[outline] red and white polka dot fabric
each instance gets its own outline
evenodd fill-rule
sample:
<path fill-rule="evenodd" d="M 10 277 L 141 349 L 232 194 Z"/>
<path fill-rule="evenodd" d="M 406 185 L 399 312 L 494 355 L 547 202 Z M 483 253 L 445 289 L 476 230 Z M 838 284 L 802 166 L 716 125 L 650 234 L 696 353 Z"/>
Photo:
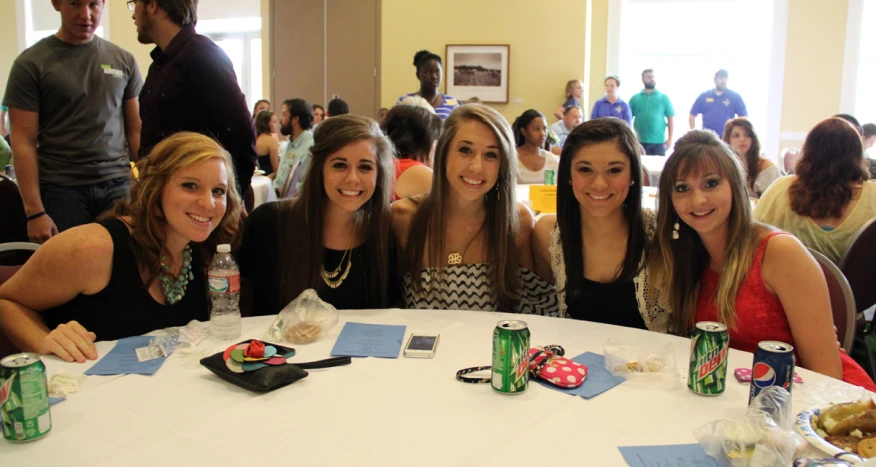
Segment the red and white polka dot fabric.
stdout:
<path fill-rule="evenodd" d="M 587 367 L 564 357 L 564 350 L 559 346 L 548 346 L 544 347 L 534 347 L 530 349 L 530 362 L 529 367 L 532 374 L 550 383 L 563 388 L 574 388 L 580 386 L 586 378 L 588 371 Z"/>

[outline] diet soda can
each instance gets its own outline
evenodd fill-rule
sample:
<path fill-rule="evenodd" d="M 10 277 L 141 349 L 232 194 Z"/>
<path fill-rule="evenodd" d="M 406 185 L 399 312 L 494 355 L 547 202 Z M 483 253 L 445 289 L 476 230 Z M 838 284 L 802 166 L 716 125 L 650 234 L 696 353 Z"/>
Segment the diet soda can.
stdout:
<path fill-rule="evenodd" d="M 765 388 L 771 386 L 781 386 L 790 393 L 792 389 L 795 366 L 795 356 L 793 352 L 793 346 L 779 341 L 761 341 L 754 355 L 751 380 L 749 404 Z"/>

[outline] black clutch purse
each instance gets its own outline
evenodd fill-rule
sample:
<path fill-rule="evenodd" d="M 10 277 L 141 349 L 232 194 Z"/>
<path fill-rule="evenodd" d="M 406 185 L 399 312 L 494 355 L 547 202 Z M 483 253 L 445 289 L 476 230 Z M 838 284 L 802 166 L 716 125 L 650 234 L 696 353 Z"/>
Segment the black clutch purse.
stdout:
<path fill-rule="evenodd" d="M 283 387 L 307 377 L 309 373 L 304 369 L 325 368 L 350 364 L 352 359 L 348 357 L 335 357 L 318 361 L 292 364 L 288 363 L 275 366 L 269 366 L 253 371 L 238 373 L 231 371 L 226 364 L 223 351 L 200 360 L 200 364 L 222 379 L 245 389 L 256 392 L 268 392 Z M 278 354 L 284 354 L 294 351 L 294 349 L 274 344 L 265 343 L 276 348 Z M 249 344 L 252 339 L 240 342 L 239 344 Z"/>

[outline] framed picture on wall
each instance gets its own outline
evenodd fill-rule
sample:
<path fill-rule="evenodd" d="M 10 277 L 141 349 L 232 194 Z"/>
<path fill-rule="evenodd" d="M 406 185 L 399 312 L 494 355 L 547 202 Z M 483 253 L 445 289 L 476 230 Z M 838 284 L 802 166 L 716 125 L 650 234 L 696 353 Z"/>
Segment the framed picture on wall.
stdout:
<path fill-rule="evenodd" d="M 507 103 L 509 99 L 509 67 L 510 45 L 446 45 L 446 93 L 460 101 L 464 101 L 476 96 L 484 102 L 497 103 Z"/>

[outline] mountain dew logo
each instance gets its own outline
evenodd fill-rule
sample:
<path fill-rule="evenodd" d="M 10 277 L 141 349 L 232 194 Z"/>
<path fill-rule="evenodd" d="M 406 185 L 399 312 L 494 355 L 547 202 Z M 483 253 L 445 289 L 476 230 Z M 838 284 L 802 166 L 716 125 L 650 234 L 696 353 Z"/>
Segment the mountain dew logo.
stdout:
<path fill-rule="evenodd" d="M 3 383 L 0 387 L 0 407 L 5 407 L 7 401 L 10 397 L 11 393 L 12 384 L 17 373 L 13 373 L 11 377 L 5 381 Z"/>

